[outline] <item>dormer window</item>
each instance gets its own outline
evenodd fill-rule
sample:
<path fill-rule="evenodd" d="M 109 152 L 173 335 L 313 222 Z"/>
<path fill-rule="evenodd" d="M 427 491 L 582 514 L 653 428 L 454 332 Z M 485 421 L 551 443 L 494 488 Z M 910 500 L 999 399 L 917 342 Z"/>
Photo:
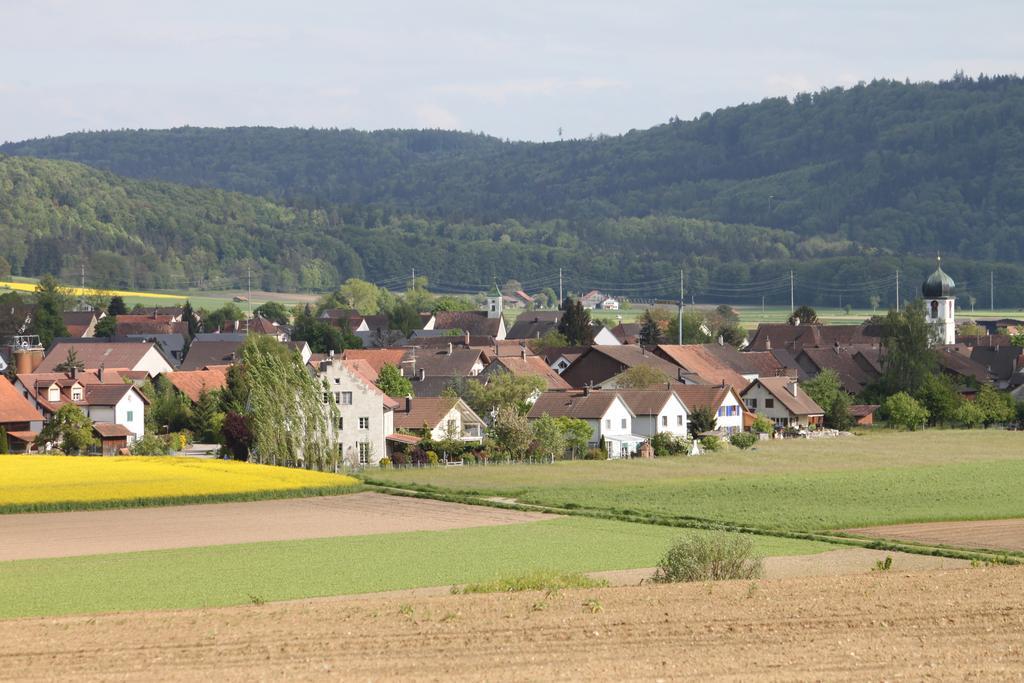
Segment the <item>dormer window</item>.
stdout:
<path fill-rule="evenodd" d="M 60 399 L 60 390 L 57 385 L 53 385 L 48 388 L 48 396 L 47 400 L 50 402 L 58 402 Z"/>
<path fill-rule="evenodd" d="M 81 401 L 83 397 L 83 391 L 82 387 L 78 386 L 71 387 L 71 397 L 73 401 Z"/>

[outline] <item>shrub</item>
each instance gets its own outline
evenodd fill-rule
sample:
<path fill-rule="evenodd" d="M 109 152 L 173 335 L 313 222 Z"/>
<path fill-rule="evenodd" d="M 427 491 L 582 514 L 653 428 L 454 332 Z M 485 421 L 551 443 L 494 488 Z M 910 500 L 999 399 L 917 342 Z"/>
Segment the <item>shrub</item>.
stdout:
<path fill-rule="evenodd" d="M 382 457 L 378 464 L 379 468 L 388 468 L 391 464 L 390 458 L 386 457 Z"/>
<path fill-rule="evenodd" d="M 439 459 L 437 453 L 433 451 L 426 451 L 426 458 L 430 465 L 435 466 L 439 463 Z"/>
<path fill-rule="evenodd" d="M 608 454 L 606 450 L 598 447 L 598 448 L 589 448 L 585 454 L 584 459 L 589 460 L 608 460 Z"/>
<path fill-rule="evenodd" d="M 683 437 L 679 437 L 667 432 L 659 432 L 650 438 L 650 443 L 654 451 L 655 457 L 661 457 L 677 455 L 686 455 L 689 451 L 689 443 L 687 439 Z"/>
<path fill-rule="evenodd" d="M 771 434 L 774 430 L 774 426 L 770 419 L 763 416 L 756 416 L 751 427 L 752 431 L 759 434 Z"/>
<path fill-rule="evenodd" d="M 167 440 L 156 435 L 148 434 L 140 438 L 132 445 L 130 450 L 133 455 L 168 455 L 171 451 L 171 447 Z"/>
<path fill-rule="evenodd" d="M 985 419 L 985 412 L 972 401 L 962 401 L 954 413 L 954 419 L 965 428 L 970 429 L 976 428 L 982 425 Z"/>
<path fill-rule="evenodd" d="M 929 411 L 906 392 L 899 392 L 888 397 L 882 405 L 888 415 L 889 422 L 891 426 L 904 428 L 910 430 L 915 430 L 925 424 L 929 417 Z"/>
<path fill-rule="evenodd" d="M 607 581 L 591 578 L 579 572 L 561 572 L 545 570 L 535 570 L 527 573 L 502 577 L 489 581 L 469 584 L 461 588 L 453 588 L 451 593 L 480 593 L 515 592 L 533 590 L 555 591 L 565 589 L 606 587 Z"/>
<path fill-rule="evenodd" d="M 710 452 L 720 451 L 724 446 L 723 441 L 718 436 L 710 435 L 700 439 L 700 445 L 703 451 Z"/>
<path fill-rule="evenodd" d="M 755 445 L 757 441 L 757 437 L 755 434 L 747 432 L 739 432 L 731 436 L 729 440 L 732 445 L 741 449 L 748 449 Z"/>
<path fill-rule="evenodd" d="M 671 547 L 659 563 L 653 580 L 663 583 L 759 578 L 762 572 L 762 559 L 754 553 L 752 540 L 747 536 L 716 531 L 696 534 L 681 540 Z"/>

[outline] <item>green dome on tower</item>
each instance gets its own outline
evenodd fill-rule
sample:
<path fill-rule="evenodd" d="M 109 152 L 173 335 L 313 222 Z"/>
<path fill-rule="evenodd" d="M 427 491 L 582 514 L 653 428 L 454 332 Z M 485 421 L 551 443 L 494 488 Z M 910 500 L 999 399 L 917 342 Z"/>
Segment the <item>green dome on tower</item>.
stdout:
<path fill-rule="evenodd" d="M 922 294 L 924 298 L 929 299 L 955 297 L 955 284 L 951 277 L 946 274 L 941 268 L 941 258 L 938 258 L 939 264 L 937 268 L 926 280 L 922 286 Z"/>

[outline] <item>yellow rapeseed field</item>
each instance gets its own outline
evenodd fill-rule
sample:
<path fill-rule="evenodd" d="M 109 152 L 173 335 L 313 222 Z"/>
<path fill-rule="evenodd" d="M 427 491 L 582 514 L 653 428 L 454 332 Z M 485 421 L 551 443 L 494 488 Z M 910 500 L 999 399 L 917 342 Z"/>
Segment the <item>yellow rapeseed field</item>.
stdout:
<path fill-rule="evenodd" d="M 166 294 L 120 290 L 97 290 L 90 288 L 67 286 L 66 289 L 75 295 L 92 295 L 97 294 L 123 296 L 142 298 L 169 299 L 176 299 L 184 301 L 188 298 L 182 295 Z M 0 288 L 5 288 L 17 291 L 33 292 L 37 289 L 35 283 L 7 281 L 0 281 Z"/>
<path fill-rule="evenodd" d="M 88 457 L 31 455 L 27 456 L 0 456 L 0 507 L 45 506 L 80 503 L 86 506 L 118 505 L 118 501 L 202 498 L 219 499 L 252 496 L 307 489 L 326 490 L 354 486 L 358 480 L 348 476 L 231 461 L 162 456 Z"/>

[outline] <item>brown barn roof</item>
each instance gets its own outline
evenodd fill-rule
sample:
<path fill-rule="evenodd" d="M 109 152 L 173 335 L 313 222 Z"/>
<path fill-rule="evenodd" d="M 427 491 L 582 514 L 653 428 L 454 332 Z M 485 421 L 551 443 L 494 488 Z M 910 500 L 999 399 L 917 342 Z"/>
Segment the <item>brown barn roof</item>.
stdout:
<path fill-rule="evenodd" d="M 673 385 L 673 389 L 691 412 L 700 408 L 708 408 L 716 413 L 725 398 L 732 390 L 732 386 L 710 385 L 701 385 L 689 384 L 687 385 Z"/>
<path fill-rule="evenodd" d="M 496 337 L 499 335 L 501 318 L 489 318 L 486 311 L 438 311 L 435 315 L 434 330 L 458 329 L 465 333 L 475 335 Z"/>
<path fill-rule="evenodd" d="M 745 387 L 749 382 L 734 368 L 732 363 L 726 362 L 721 358 L 727 348 L 737 355 L 743 355 L 731 347 L 715 344 L 693 344 L 689 345 L 659 345 L 656 352 L 699 378 L 706 383 L 713 384 L 724 382 L 737 387 Z"/>
<path fill-rule="evenodd" d="M 489 367 L 497 366 L 503 368 L 514 375 L 523 376 L 535 376 L 544 379 L 547 383 L 547 389 L 571 389 L 570 385 L 540 357 L 533 355 L 518 355 L 496 358 Z"/>
<path fill-rule="evenodd" d="M 442 397 L 417 397 L 417 398 L 398 401 L 399 405 L 394 412 L 394 426 L 399 429 L 421 429 L 425 424 L 433 430 L 448 413 L 461 400 L 456 398 Z"/>
<path fill-rule="evenodd" d="M 128 437 L 133 435 L 132 431 L 122 425 L 110 423 L 104 423 L 98 422 L 93 424 L 93 430 L 103 438 L 115 438 Z"/>
<path fill-rule="evenodd" d="M 56 366 L 64 362 L 70 349 L 74 349 L 79 360 L 83 363 L 86 370 L 95 370 L 101 367 L 109 369 L 134 369 L 144 356 L 156 346 L 156 342 L 134 341 L 119 341 L 107 342 L 95 340 L 88 340 L 82 343 L 63 341 L 54 343 L 35 372 L 39 373 L 56 372 Z"/>
<path fill-rule="evenodd" d="M 385 364 L 389 364 L 401 369 L 403 360 L 409 349 L 399 348 L 397 349 L 350 349 L 344 351 L 342 357 L 346 360 L 363 360 L 373 368 L 375 373 L 379 374 Z"/>

